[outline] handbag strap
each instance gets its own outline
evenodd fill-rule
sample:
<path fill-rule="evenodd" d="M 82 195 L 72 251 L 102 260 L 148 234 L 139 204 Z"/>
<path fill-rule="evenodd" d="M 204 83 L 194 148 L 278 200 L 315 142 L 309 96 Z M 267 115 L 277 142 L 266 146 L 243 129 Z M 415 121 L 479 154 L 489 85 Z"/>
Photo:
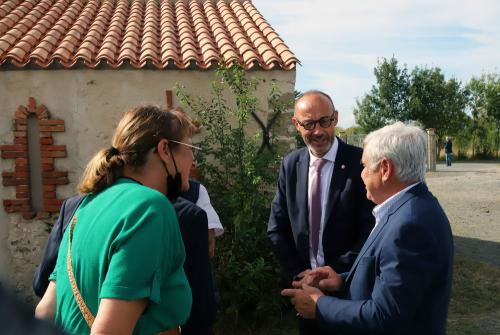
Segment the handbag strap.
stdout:
<path fill-rule="evenodd" d="M 91 329 L 94 322 L 95 318 L 85 303 L 77 286 L 73 271 L 72 263 L 71 258 L 71 248 L 74 228 L 77 221 L 76 215 L 74 215 L 71 221 L 71 224 L 69 232 L 68 248 L 67 255 L 67 270 L 70 283 L 74 297 L 81 312 L 89 328 Z"/>

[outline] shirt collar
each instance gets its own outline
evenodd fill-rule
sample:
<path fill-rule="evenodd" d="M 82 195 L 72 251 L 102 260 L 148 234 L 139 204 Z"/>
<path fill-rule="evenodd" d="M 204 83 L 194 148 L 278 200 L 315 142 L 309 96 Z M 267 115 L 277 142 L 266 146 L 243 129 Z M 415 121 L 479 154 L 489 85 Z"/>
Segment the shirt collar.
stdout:
<path fill-rule="evenodd" d="M 328 152 L 322 157 L 321 158 L 325 159 L 330 162 L 334 163 L 335 162 L 335 158 L 337 154 L 339 144 L 337 138 L 335 137 L 332 145 Z M 313 155 L 310 149 L 308 147 L 308 150 L 310 158 L 309 162 L 309 166 L 311 166 L 320 158 Z"/>
<path fill-rule="evenodd" d="M 408 191 L 415 186 L 421 182 L 417 182 L 417 183 L 412 184 L 400 191 L 393 195 L 382 203 L 378 205 L 373 208 L 372 213 L 376 219 L 380 219 L 383 214 L 388 212 L 392 206 L 393 205 Z"/>

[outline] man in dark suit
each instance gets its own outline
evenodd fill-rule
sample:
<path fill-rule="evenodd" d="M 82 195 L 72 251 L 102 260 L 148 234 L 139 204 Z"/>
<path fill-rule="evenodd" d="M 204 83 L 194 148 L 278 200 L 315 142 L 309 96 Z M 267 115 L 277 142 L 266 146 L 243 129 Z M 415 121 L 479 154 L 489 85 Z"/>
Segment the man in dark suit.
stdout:
<path fill-rule="evenodd" d="M 316 319 L 320 326 L 332 332 L 347 334 L 414 334 L 439 335 L 446 334 L 446 321 L 452 282 L 453 242 L 449 221 L 437 200 L 429 191 L 424 182 L 426 163 L 426 135 L 421 129 L 398 122 L 369 134 L 365 140 L 362 177 L 365 183 L 367 197 L 377 204 L 373 211 L 376 219 L 376 224 L 349 273 L 337 274 L 331 267 L 323 267 L 311 271 L 303 283 L 294 282 L 295 289 L 284 290 L 281 294 L 291 297 L 297 311 L 305 318 Z M 327 291 L 339 297 L 324 295 Z"/>
<path fill-rule="evenodd" d="M 307 91 L 296 101 L 293 122 L 307 146 L 291 153 L 284 158 L 281 165 L 276 195 L 272 203 L 267 233 L 273 249 L 291 283 L 296 276 L 302 278 L 311 269 L 321 266 L 328 265 L 339 272 L 348 271 L 373 226 L 374 222 L 371 212 L 373 205 L 364 195 L 364 186 L 360 177 L 362 149 L 344 143 L 335 136 L 335 127 L 338 121 L 338 114 L 330 97 L 325 93 L 318 91 Z M 318 334 L 315 323 L 300 320 L 300 334 Z"/>

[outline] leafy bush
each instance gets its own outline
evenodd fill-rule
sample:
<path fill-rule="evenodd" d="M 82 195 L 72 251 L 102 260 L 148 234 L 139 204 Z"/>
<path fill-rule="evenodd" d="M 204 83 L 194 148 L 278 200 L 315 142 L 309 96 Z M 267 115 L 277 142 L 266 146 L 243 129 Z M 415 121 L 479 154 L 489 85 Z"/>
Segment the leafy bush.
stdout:
<path fill-rule="evenodd" d="M 217 240 L 215 263 L 217 284 L 221 295 L 220 316 L 225 328 L 253 327 L 264 322 L 268 318 L 275 320 L 284 302 L 279 296 L 280 286 L 280 269 L 272 254 L 267 240 L 266 229 L 272 198 L 274 194 L 281 157 L 276 149 L 276 139 L 271 128 L 269 140 L 273 150 L 261 150 L 262 135 L 249 133 L 248 128 L 253 112 L 257 110 L 257 101 L 254 94 L 259 81 L 246 78 L 243 68 L 235 66 L 229 68 L 222 67 L 217 70 L 217 81 L 211 83 L 212 97 L 209 101 L 188 96 L 182 87 L 177 87 L 177 95 L 184 107 L 198 117 L 203 127 L 202 151 L 197 156 L 198 165 L 204 176 L 204 183 L 209 190 L 213 206 L 217 211 L 225 228 L 225 234 Z M 268 116 L 268 120 L 277 117 L 287 108 L 287 104 L 281 102 L 278 90 L 273 86 L 269 96 L 269 103 L 273 109 Z M 236 109 L 225 98 L 228 92 L 235 98 Z"/>

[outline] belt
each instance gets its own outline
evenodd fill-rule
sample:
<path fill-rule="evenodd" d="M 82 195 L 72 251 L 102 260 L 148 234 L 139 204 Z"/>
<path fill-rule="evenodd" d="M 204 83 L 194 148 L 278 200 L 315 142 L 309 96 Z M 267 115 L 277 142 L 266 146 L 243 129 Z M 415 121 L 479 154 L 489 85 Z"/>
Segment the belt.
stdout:
<path fill-rule="evenodd" d="M 158 335 L 180 335 L 181 333 L 181 327 L 179 326 L 173 328 L 159 333 Z"/>

